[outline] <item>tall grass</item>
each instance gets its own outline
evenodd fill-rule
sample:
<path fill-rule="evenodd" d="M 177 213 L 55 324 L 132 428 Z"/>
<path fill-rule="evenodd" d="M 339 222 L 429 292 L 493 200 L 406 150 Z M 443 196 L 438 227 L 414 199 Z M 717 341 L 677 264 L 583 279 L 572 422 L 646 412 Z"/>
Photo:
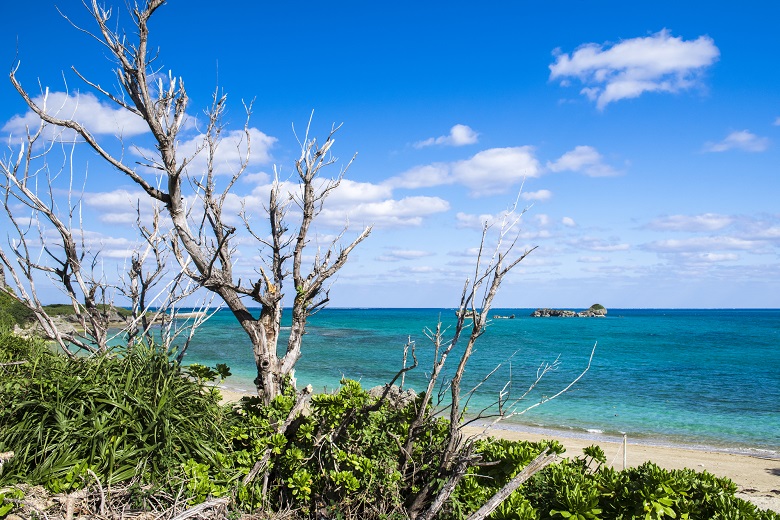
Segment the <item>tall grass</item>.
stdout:
<path fill-rule="evenodd" d="M 42 341 L 16 337 L 6 332 L 0 332 L 0 362 L 25 361 L 24 365 L 6 365 L 0 368 L 0 433 L 0 451 L 15 451 L 15 457 L 3 469 L 0 484 L 24 481 L 42 483 L 55 492 L 81 486 L 90 469 L 104 482 L 113 483 L 140 477 L 142 481 L 164 481 L 170 470 L 191 459 L 201 463 L 217 464 L 217 454 L 225 443 L 220 427 L 224 416 L 218 392 L 186 377 L 165 352 L 155 348 L 139 347 L 129 351 L 117 351 L 87 358 L 71 359 L 52 353 Z"/>

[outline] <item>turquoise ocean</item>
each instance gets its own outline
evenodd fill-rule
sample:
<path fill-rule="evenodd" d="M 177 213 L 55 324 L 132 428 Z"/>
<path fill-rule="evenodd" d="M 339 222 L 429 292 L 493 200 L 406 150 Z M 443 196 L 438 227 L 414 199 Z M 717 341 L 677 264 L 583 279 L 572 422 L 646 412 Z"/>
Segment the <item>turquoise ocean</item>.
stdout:
<path fill-rule="evenodd" d="M 668 310 L 610 309 L 606 318 L 531 318 L 532 309 L 493 309 L 492 315 L 515 315 L 515 319 L 494 319 L 480 339 L 467 369 L 464 388 L 474 387 L 498 366 L 502 365 L 480 386 L 468 405 L 473 412 L 491 404 L 509 380 L 512 395 L 520 396 L 535 379 L 540 365 L 558 360 L 558 365 L 519 406 L 521 410 L 560 390 L 584 370 L 593 346 L 598 343 L 589 372 L 567 393 L 504 423 L 505 427 L 545 433 L 611 440 L 627 435 L 631 442 L 713 449 L 780 458 L 780 310 Z M 420 367 L 406 376 L 405 386 L 420 390 L 430 369 L 433 347 L 423 331 L 434 327 L 439 319 L 452 330 L 455 323 L 454 309 L 354 309 L 326 308 L 310 318 L 296 375 L 299 387 L 311 384 L 315 391 L 334 390 L 342 377 L 359 380 L 366 389 L 389 381 L 402 365 L 404 345 L 410 340 L 414 342 Z M 255 371 L 250 345 L 231 313 L 222 309 L 196 333 L 184 363 L 229 364 L 233 375 L 224 382 L 225 388 L 252 391 Z M 453 367 L 458 359 L 449 358 Z"/>

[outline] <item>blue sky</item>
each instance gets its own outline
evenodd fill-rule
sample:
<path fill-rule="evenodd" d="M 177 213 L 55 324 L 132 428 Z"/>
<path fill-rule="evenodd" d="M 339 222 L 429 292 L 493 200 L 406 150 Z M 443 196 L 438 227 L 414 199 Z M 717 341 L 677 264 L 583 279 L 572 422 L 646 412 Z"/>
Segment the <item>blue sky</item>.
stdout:
<path fill-rule="evenodd" d="M 531 206 L 523 218 L 519 247 L 539 246 L 505 282 L 496 305 L 508 307 L 586 307 L 597 301 L 608 307 L 780 307 L 780 161 L 780 71 L 778 67 L 780 3 L 770 2 L 471 2 L 316 3 L 226 2 L 220 10 L 208 2 L 172 0 L 154 16 L 151 42 L 160 48 L 159 67 L 184 79 L 191 102 L 188 112 L 196 124 L 216 86 L 228 93 L 230 129 L 240 130 L 244 117 L 241 101 L 255 99 L 251 122 L 255 156 L 236 194 L 257 205 L 274 165 L 289 174 L 298 151 L 291 125 L 302 131 L 314 109 L 313 133 L 323 137 L 333 123 L 343 123 L 334 150 L 344 164 L 357 151 L 358 156 L 318 230 L 325 236 L 348 216 L 352 230 L 374 223 L 372 236 L 359 246 L 331 292 L 332 306 L 391 307 L 455 306 L 479 241 L 479 220 L 500 214 L 520 195 L 520 205 Z M 117 119 L 106 100 L 91 97 L 70 66 L 100 84 L 113 86 L 110 62 L 97 42 L 71 27 L 50 1 L 5 2 L 0 8 L 0 63 L 21 62 L 17 77 L 33 92 L 41 81 L 63 104 L 79 94 L 79 118 L 112 136 Z M 77 145 L 76 159 L 89 166 L 85 211 L 91 238 L 105 249 L 105 258 L 120 261 L 136 238 L 131 223 L 135 187 Z M 2 135 L 14 137 L 29 119 L 24 104 L 7 81 L 0 84 Z M 77 25 L 93 29 L 81 2 L 70 0 L 57 4 Z M 130 120 L 123 122 L 126 144 L 150 145 Z M 237 267 L 251 273 L 256 252 L 246 245 Z M 128 21 L 121 1 L 114 10 L 120 22 Z"/>

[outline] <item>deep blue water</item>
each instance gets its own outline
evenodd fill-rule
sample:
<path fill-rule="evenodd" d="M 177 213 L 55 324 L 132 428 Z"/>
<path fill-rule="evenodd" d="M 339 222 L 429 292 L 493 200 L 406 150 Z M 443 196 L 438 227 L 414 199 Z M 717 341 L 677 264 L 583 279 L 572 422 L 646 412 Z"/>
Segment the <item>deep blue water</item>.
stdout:
<path fill-rule="evenodd" d="M 504 364 L 478 391 L 470 405 L 472 412 L 494 401 L 498 393 L 510 379 L 513 395 L 519 395 L 534 379 L 540 364 L 559 359 L 559 368 L 547 376 L 520 406 L 520 410 L 563 388 L 585 368 L 594 343 L 598 343 L 590 370 L 572 389 L 560 397 L 511 420 L 522 425 L 592 435 L 618 435 L 623 431 L 633 440 L 765 453 L 776 456 L 780 454 L 780 310 L 662 310 L 612 309 L 606 318 L 530 318 L 531 309 L 496 309 L 490 314 L 517 315 L 514 320 L 494 320 L 480 339 L 467 370 L 464 388 L 471 388 L 500 363 Z M 342 377 L 360 380 L 366 388 L 387 382 L 401 366 L 404 345 L 410 337 L 415 343 L 420 367 L 406 378 L 407 387 L 422 388 L 430 366 L 432 346 L 423 333 L 426 327 L 434 328 L 440 316 L 445 325 L 455 325 L 453 309 L 326 309 L 309 319 L 302 357 L 296 371 L 299 388 L 311 383 L 315 390 L 334 389 Z M 250 344 L 230 313 L 221 310 L 196 335 L 185 361 L 207 364 L 228 363 L 234 375 L 226 381 L 226 387 L 253 389 L 254 367 Z"/>

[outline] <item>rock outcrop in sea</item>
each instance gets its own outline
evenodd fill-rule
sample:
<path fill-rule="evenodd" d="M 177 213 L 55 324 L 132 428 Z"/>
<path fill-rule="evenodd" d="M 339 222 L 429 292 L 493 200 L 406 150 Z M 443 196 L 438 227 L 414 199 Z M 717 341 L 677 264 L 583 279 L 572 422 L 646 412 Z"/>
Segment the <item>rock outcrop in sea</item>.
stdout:
<path fill-rule="evenodd" d="M 599 304 L 594 304 L 588 309 L 580 312 L 569 310 L 543 308 L 535 310 L 531 315 L 533 317 L 605 317 L 607 313 L 607 309 Z"/>

